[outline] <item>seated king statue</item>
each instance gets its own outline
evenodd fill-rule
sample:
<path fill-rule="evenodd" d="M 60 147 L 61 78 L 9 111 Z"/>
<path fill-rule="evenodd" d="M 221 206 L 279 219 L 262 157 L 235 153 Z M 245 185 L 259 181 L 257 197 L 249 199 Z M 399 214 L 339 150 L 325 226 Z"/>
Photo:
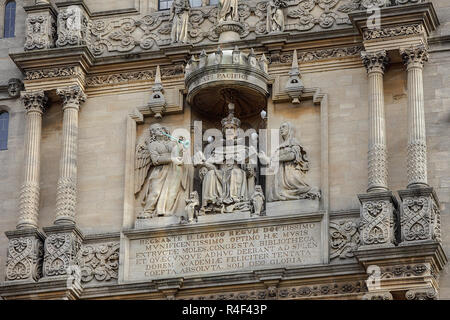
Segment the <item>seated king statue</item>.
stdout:
<path fill-rule="evenodd" d="M 245 138 L 238 138 L 238 131 L 240 127 L 240 120 L 234 116 L 233 112 L 234 108 L 234 104 L 229 104 L 230 114 L 221 121 L 222 127 L 223 138 L 211 145 L 205 149 L 206 157 L 204 153 L 200 152 L 195 155 L 194 164 L 200 168 L 199 173 L 202 180 L 202 202 L 200 214 L 223 213 L 242 212 L 251 210 L 251 205 L 249 199 L 249 186 L 254 186 L 254 173 L 254 169 L 249 163 L 249 149 L 245 144 Z"/>

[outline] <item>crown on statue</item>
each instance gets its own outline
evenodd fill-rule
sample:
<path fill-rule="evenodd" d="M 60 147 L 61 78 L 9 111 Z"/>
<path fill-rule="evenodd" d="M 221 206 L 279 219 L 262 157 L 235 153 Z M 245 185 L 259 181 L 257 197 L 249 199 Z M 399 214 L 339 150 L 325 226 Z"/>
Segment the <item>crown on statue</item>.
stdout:
<path fill-rule="evenodd" d="M 236 128 L 240 127 L 241 122 L 238 118 L 234 117 L 234 104 L 230 103 L 229 102 L 228 108 L 229 106 L 229 113 L 227 117 L 223 118 L 221 122 L 223 130 L 224 129 L 229 128 L 231 127 Z"/>

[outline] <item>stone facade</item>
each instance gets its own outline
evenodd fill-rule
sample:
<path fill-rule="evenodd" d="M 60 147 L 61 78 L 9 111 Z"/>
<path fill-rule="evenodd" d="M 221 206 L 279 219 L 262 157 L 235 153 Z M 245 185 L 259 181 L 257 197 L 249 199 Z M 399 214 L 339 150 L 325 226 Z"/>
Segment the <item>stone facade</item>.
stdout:
<path fill-rule="evenodd" d="M 190 7 L 183 1 L 176 2 L 180 10 L 158 10 L 157 0 L 97 1 L 54 1 L 38 4 L 31 0 L 17 0 L 15 38 L 0 38 L 0 110 L 9 113 L 8 148 L 0 153 L 0 298 L 40 298 L 36 286 L 45 298 L 76 299 L 115 298 L 158 299 L 354 299 L 378 300 L 403 299 L 450 299 L 449 253 L 450 151 L 448 123 L 450 98 L 450 4 L 445 0 L 419 1 L 387 1 L 381 8 L 381 29 L 367 26 L 366 1 L 225 1 L 228 13 L 215 6 Z M 214 144 L 219 138 L 208 131 L 226 135 L 235 129 L 247 132 L 247 141 L 257 140 L 256 166 L 241 165 L 230 150 Z M 282 150 L 298 156 L 279 162 L 284 171 L 296 164 L 290 175 L 262 175 L 270 166 L 279 139 Z M 203 147 L 211 142 L 212 154 L 228 154 L 233 160 L 233 171 L 216 162 Z M 174 194 L 152 201 L 153 191 L 176 190 Z M 259 129 L 288 130 L 279 136 Z M 153 177 L 157 169 L 168 173 L 159 180 Z M 181 151 L 176 160 L 163 154 Z M 287 187 L 280 182 L 280 176 L 291 180 Z M 218 193 L 219 202 L 207 200 Z M 382 18 L 389 14 L 388 26 Z M 163 257 L 160 263 L 150 257 Z M 227 289 L 237 281 L 243 284 Z"/>

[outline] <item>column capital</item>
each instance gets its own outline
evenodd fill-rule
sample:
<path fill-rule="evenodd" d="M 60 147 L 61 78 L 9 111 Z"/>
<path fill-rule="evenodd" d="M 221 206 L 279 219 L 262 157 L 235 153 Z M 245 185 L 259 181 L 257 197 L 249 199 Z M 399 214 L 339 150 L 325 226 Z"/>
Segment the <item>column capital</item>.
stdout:
<path fill-rule="evenodd" d="M 400 53 L 402 57 L 404 64 L 408 67 L 406 68 L 415 67 L 423 68 L 424 62 L 428 61 L 429 55 L 428 51 L 428 47 L 424 45 L 419 45 L 417 46 L 413 46 L 406 48 L 402 48 L 400 49 Z"/>
<path fill-rule="evenodd" d="M 375 72 L 379 72 L 384 73 L 387 67 L 390 60 L 385 50 L 381 50 L 381 51 L 374 52 L 370 52 L 362 51 L 361 53 L 361 57 L 368 73 Z"/>
<path fill-rule="evenodd" d="M 24 91 L 26 92 L 21 92 L 21 99 L 24 105 L 27 114 L 33 112 L 37 112 L 41 114 L 45 111 L 46 104 L 48 100 L 47 96 L 45 95 L 44 91 Z"/>
<path fill-rule="evenodd" d="M 57 89 L 56 92 L 61 98 L 63 102 L 63 110 L 67 108 L 74 108 L 78 110 L 81 104 L 85 102 L 87 98 L 86 94 L 83 91 L 78 85 L 73 85 L 75 86 L 66 87 Z"/>

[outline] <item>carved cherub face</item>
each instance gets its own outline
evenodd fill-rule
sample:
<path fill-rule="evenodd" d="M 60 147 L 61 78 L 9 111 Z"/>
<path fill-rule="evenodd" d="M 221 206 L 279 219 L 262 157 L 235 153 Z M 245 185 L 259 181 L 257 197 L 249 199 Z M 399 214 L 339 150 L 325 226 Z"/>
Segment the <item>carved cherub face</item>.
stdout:
<path fill-rule="evenodd" d="M 19 84 L 16 82 L 10 82 L 8 86 L 8 94 L 12 97 L 18 97 L 20 92 Z"/>
<path fill-rule="evenodd" d="M 262 189 L 261 185 L 256 185 L 255 188 L 255 192 L 261 192 L 262 194 Z"/>
<path fill-rule="evenodd" d="M 164 127 L 157 123 L 150 126 L 150 133 L 154 135 L 154 136 L 158 138 L 162 138 L 166 137 L 165 132 L 166 134 L 166 131 Z"/>

